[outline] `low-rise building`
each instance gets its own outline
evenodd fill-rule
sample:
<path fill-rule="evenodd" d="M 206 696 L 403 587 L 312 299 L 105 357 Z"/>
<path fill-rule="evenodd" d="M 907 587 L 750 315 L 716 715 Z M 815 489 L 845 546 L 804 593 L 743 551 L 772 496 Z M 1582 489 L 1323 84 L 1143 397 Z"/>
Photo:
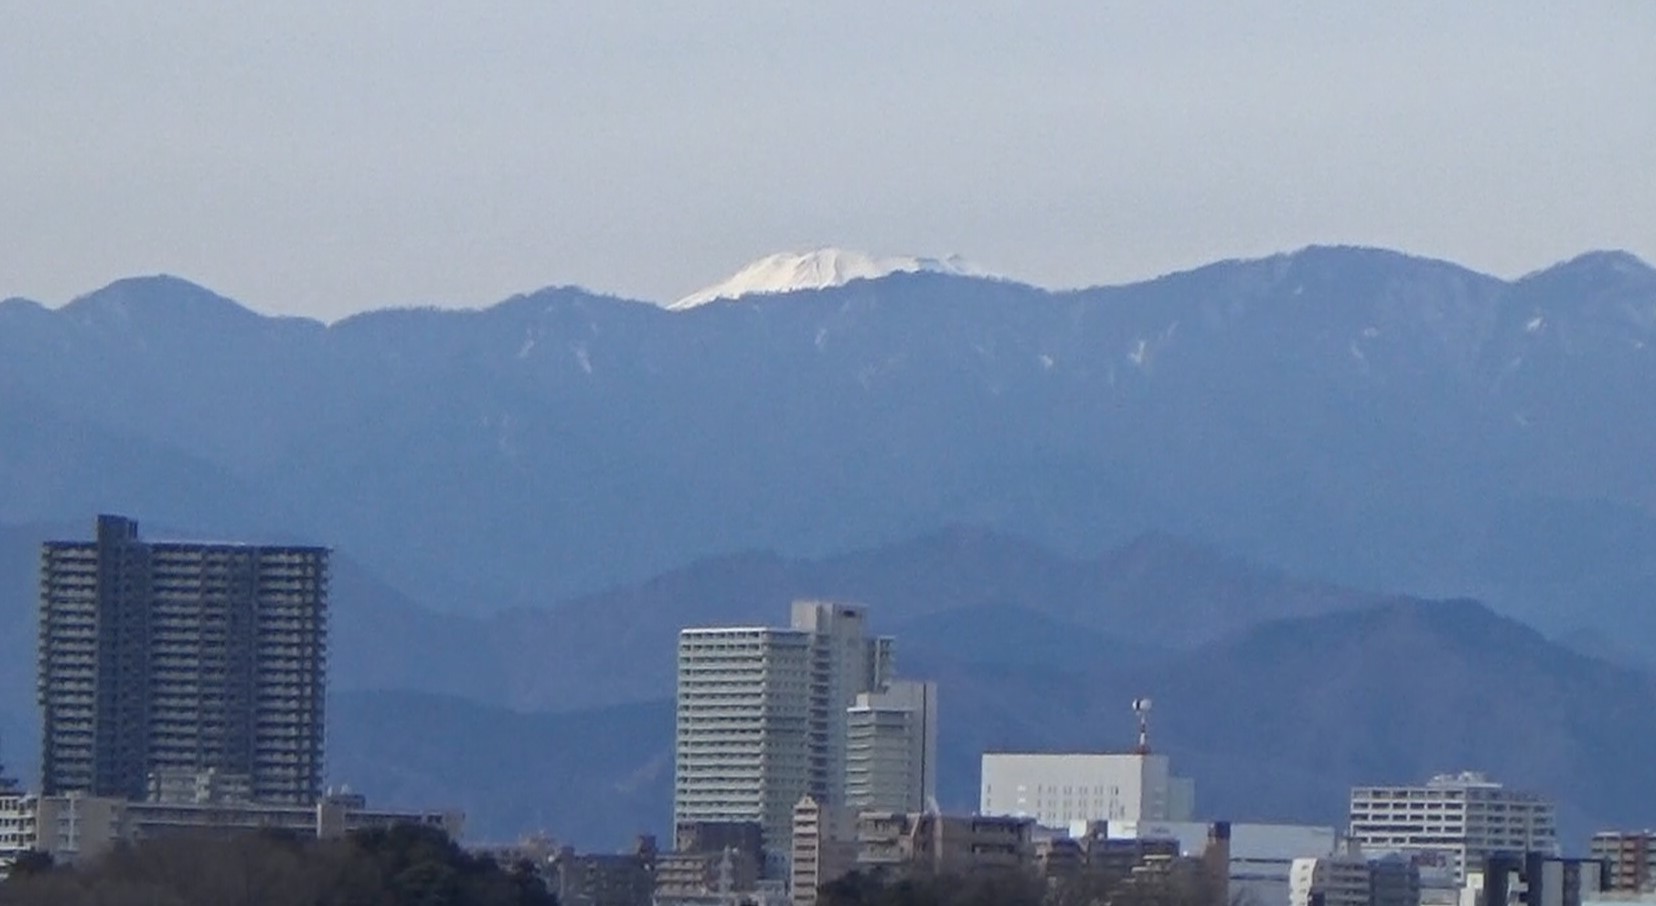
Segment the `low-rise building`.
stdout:
<path fill-rule="evenodd" d="M 1504 906 L 1520 902 L 1526 906 L 1580 906 L 1603 896 L 1608 880 L 1603 863 L 1596 859 L 1559 858 L 1549 852 L 1531 852 L 1523 853 L 1499 853 L 1486 857 L 1479 867 L 1469 870 L 1463 884 L 1460 906 Z"/>
<path fill-rule="evenodd" d="M 1338 847 L 1338 835 L 1333 827 L 1276 824 L 1184 822 L 1112 821 L 1104 824 L 1104 832 L 1112 839 L 1168 839 L 1178 841 L 1181 855 L 1188 857 L 1203 856 L 1218 835 L 1217 828 L 1223 825 L 1226 845 L 1227 884 L 1231 895 L 1262 905 L 1287 903 L 1294 859 L 1332 855 Z M 1071 833 L 1079 835 L 1084 829 L 1077 827 Z"/>
<path fill-rule="evenodd" d="M 1656 892 L 1656 831 L 1605 831 L 1595 834 L 1590 845 L 1590 856 L 1605 863 L 1608 868 L 1607 890 L 1625 893 Z"/>
<path fill-rule="evenodd" d="M 1026 818 L 983 816 L 956 816 L 928 813 L 863 812 L 856 820 L 857 867 L 942 875 L 963 875 L 987 872 L 1031 870 L 1034 864 L 1033 821 Z"/>
<path fill-rule="evenodd" d="M 1371 906 L 1371 874 L 1369 862 L 1358 853 L 1349 851 L 1325 856 L 1295 858 L 1291 865 L 1289 906 Z"/>
<path fill-rule="evenodd" d="M 0 798 L 0 815 L 11 814 L 10 821 L 29 830 L 20 849 L 45 853 L 61 864 L 97 857 L 117 844 L 184 834 L 222 834 L 270 830 L 279 830 L 317 839 L 331 839 L 354 831 L 411 823 L 439 827 L 451 836 L 458 836 L 464 823 L 459 812 L 415 812 L 369 808 L 362 795 L 332 794 L 312 806 L 240 802 L 131 802 L 115 798 L 80 795 L 38 796 L 33 794 Z"/>
<path fill-rule="evenodd" d="M 578 854 L 571 848 L 565 848 L 553 860 L 554 879 L 552 887 L 561 906 L 651 906 L 655 891 L 655 870 L 658 853 L 654 838 L 646 835 L 638 838 L 634 850 L 628 853 Z"/>
<path fill-rule="evenodd" d="M 815 906 L 821 886 L 839 878 L 851 870 L 857 860 L 856 817 L 850 809 L 820 804 L 808 795 L 796 805 L 794 812 L 789 885 L 793 906 Z"/>
<path fill-rule="evenodd" d="M 1438 775 L 1421 786 L 1366 786 L 1353 788 L 1350 801 L 1350 836 L 1369 854 L 1402 853 L 1434 854 L 1446 861 L 1456 884 L 1464 882 L 1468 870 L 1480 866 L 1493 853 L 1536 852 L 1557 856 L 1558 850 L 1554 804 L 1534 792 L 1510 789 L 1477 772 Z"/>
<path fill-rule="evenodd" d="M 15 781 L 0 775 L 0 879 L 7 877 L 18 858 L 34 849 L 36 817 L 32 808 L 26 805 L 29 797 Z"/>

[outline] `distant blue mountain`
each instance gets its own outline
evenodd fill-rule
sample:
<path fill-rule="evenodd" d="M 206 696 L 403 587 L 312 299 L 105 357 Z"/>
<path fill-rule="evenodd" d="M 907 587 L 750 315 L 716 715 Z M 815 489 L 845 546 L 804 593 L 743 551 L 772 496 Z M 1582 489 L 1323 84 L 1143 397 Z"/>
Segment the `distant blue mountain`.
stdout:
<path fill-rule="evenodd" d="M 129 509 L 152 521 L 229 531 L 281 531 L 347 548 L 401 590 L 436 608 L 470 613 L 548 604 L 715 555 L 759 548 L 806 556 L 871 546 L 961 523 L 1011 531 L 1073 554 L 1090 554 L 1151 530 L 1197 539 L 1257 560 L 1359 586 L 1436 593 L 1482 593 L 1535 620 L 1565 619 L 1520 571 L 1567 536 L 1507 521 L 1514 511 L 1601 505 L 1632 516 L 1632 545 L 1611 555 L 1584 610 L 1623 613 L 1656 568 L 1656 475 L 1646 465 L 1656 439 L 1656 272 L 1626 253 L 1594 253 L 1509 283 L 1440 262 L 1369 249 L 1316 247 L 1260 260 L 1224 262 L 1140 284 L 1063 293 L 945 274 L 898 274 L 833 289 L 715 303 L 679 313 L 572 289 L 547 289 L 476 312 L 409 310 L 366 313 L 335 324 L 261 316 L 175 277 L 125 279 L 52 312 L 18 300 L 0 309 L 0 521 L 82 520 L 94 509 Z"/>
<path fill-rule="evenodd" d="M 47 534 L 84 534 L 97 511 L 128 512 L 149 527 L 225 537 L 317 541 L 337 548 L 332 657 L 338 769 L 388 796 L 451 780 L 491 837 L 540 819 L 510 805 L 499 760 L 466 774 L 468 733 L 534 765 L 525 739 L 559 760 L 546 780 L 554 832 L 588 801 L 553 784 L 624 790 L 625 819 L 658 811 L 660 732 L 649 709 L 670 693 L 673 630 L 695 622 L 779 620 L 790 597 L 819 594 L 868 601 L 882 627 L 914 636 L 898 660 L 944 680 L 950 805 L 970 804 L 975 752 L 986 746 L 1108 744 L 1125 697 L 1155 695 L 1161 739 L 1203 779 L 1206 800 L 1231 815 L 1275 803 L 1282 817 L 1323 817 L 1345 783 L 1475 765 L 1559 792 L 1576 822 L 1648 820 L 1631 812 L 1652 738 L 1645 674 L 1587 658 L 1473 605 L 1423 605 L 1385 595 L 1475 596 L 1577 646 L 1634 665 L 1656 661 L 1656 469 L 1656 271 L 1626 253 L 1596 252 L 1509 282 L 1440 262 L 1371 249 L 1315 248 L 1259 260 L 1223 262 L 1136 285 L 1061 292 L 942 273 L 899 274 L 825 290 L 714 303 L 679 312 L 561 287 L 514 298 L 483 311 L 383 310 L 331 324 L 262 316 L 176 277 L 126 279 L 54 311 L 21 299 L 0 303 L 0 758 L 25 770 L 33 759 L 32 665 L 35 544 Z M 435 740 L 398 742 L 428 715 Z"/>

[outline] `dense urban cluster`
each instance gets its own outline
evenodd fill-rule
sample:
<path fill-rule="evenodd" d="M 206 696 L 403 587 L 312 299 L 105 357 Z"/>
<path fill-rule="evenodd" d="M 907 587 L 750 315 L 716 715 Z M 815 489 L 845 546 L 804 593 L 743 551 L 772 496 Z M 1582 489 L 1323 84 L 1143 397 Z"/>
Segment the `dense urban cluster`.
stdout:
<path fill-rule="evenodd" d="M 145 542 L 130 519 L 100 516 L 94 541 L 49 542 L 42 553 L 39 686 L 44 728 L 40 787 L 0 778 L 1 903 L 562 903 L 566 906 L 848 906 L 852 904 L 1042 904 L 1046 906 L 1569 906 L 1656 901 L 1656 834 L 1601 832 L 1582 857 L 1563 856 L 1553 802 L 1474 772 L 1445 774 L 1415 784 L 1353 787 L 1345 827 L 1292 825 L 1203 816 L 1195 783 L 1151 745 L 1151 701 L 1132 701 L 1138 741 L 1127 752 L 982 752 L 977 808 L 954 814 L 938 806 L 938 683 L 896 674 L 896 639 L 870 634 L 867 608 L 842 601 L 794 601 L 789 626 L 688 627 L 679 632 L 672 847 L 646 834 L 626 853 L 581 853 L 541 835 L 507 845 L 461 844 L 462 818 L 456 812 L 370 809 L 363 796 L 322 786 L 328 560 L 326 548 Z"/>

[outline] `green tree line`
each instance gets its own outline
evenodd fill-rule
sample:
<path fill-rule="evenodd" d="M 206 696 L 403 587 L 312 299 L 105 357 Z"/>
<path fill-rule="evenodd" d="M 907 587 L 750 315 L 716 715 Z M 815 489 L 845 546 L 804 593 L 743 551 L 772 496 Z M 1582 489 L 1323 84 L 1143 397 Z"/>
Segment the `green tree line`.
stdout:
<path fill-rule="evenodd" d="M 0 883 L 0 906 L 556 906 L 556 900 L 528 863 L 504 868 L 489 858 L 470 855 L 440 830 L 409 825 L 359 832 L 332 841 L 307 840 L 284 834 L 250 834 L 227 837 L 179 836 L 122 845 L 86 865 L 54 866 L 38 858 L 21 862 L 10 879 Z"/>

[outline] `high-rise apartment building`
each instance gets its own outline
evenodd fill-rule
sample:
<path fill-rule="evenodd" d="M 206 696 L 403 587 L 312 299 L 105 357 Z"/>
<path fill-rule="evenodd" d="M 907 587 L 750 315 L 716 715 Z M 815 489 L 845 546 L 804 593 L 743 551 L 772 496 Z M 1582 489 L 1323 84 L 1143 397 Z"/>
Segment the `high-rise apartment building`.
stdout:
<path fill-rule="evenodd" d="M 847 715 L 846 804 L 857 811 L 920 812 L 935 807 L 937 762 L 937 692 L 936 683 L 898 680 L 888 683 L 882 691 L 859 694 Z"/>
<path fill-rule="evenodd" d="M 674 821 L 759 821 L 767 851 L 785 858 L 790 844 L 794 805 L 807 796 L 828 807 L 845 803 L 848 712 L 859 694 L 884 688 L 891 668 L 892 640 L 868 636 L 866 609 L 856 605 L 805 601 L 794 603 L 789 628 L 747 627 L 684 629 L 678 643 Z"/>
<path fill-rule="evenodd" d="M 49 541 L 42 549 L 39 654 L 39 698 L 43 713 L 42 788 L 47 797 L 73 793 L 138 800 L 167 778 L 211 772 L 243 785 L 255 802 L 312 804 L 321 794 L 328 552 L 325 548 L 141 541 L 136 522 L 116 516 L 100 516 L 95 541 Z"/>
<path fill-rule="evenodd" d="M 1440 775 L 1421 786 L 1374 786 L 1353 788 L 1350 803 L 1350 835 L 1368 854 L 1415 853 L 1434 856 L 1446 862 L 1457 884 L 1465 882 L 1467 871 L 1481 865 L 1491 854 L 1537 852 L 1556 856 L 1558 848 L 1554 805 L 1535 793 L 1508 789 L 1478 773 L 1468 772 L 1451 775 Z"/>

